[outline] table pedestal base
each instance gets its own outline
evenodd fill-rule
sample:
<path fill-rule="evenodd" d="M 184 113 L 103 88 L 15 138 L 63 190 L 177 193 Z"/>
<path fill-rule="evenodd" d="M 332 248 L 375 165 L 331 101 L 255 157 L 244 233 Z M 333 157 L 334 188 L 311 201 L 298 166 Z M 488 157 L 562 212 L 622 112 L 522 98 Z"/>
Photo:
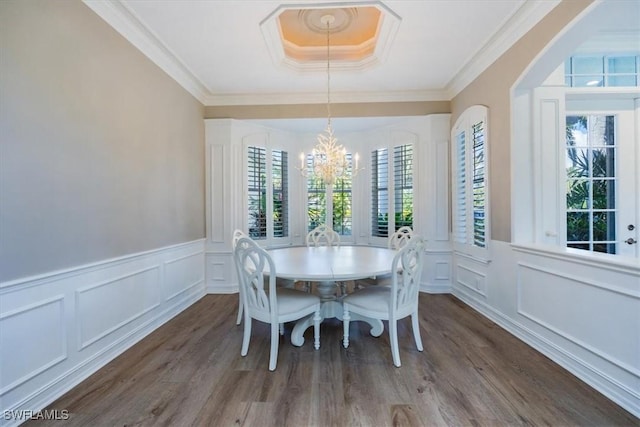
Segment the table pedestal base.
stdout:
<path fill-rule="evenodd" d="M 323 301 L 321 305 L 321 322 L 327 318 L 336 318 L 342 321 L 343 319 L 343 306 L 340 298 L 333 300 Z M 294 346 L 302 346 L 304 343 L 304 333 L 308 328 L 313 326 L 313 314 L 298 321 L 294 327 L 291 336 L 291 341 Z M 350 313 L 351 317 L 350 322 L 357 321 L 363 321 L 367 323 L 371 326 L 370 334 L 375 337 L 380 336 L 384 330 L 384 326 L 381 320 L 368 318 L 355 313 Z"/>

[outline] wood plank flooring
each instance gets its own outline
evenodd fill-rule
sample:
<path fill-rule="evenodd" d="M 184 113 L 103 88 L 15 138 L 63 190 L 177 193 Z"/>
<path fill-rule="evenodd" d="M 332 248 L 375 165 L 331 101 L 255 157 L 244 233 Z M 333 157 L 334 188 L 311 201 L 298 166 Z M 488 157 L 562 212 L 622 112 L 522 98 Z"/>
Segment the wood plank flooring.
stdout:
<path fill-rule="evenodd" d="M 24 425 L 103 426 L 487 426 L 547 425 L 552 426 L 640 426 L 639 420 L 536 351 L 529 347 L 452 296 L 421 294 L 420 299 L 420 323 L 424 352 L 415 349 L 409 318 L 400 322 L 398 328 L 402 368 L 395 368 L 392 363 L 387 330 L 378 338 L 370 337 L 367 326 L 361 322 L 352 323 L 349 349 L 342 348 L 342 323 L 333 319 L 321 324 L 321 350 L 313 350 L 312 327 L 307 331 L 305 345 L 299 348 L 290 344 L 291 324 L 287 324 L 285 336 L 281 337 L 277 371 L 268 372 L 269 327 L 255 320 L 248 356 L 240 357 L 243 326 L 236 326 L 237 295 L 208 295 L 46 408 L 70 411 L 70 419 L 65 421 L 33 421 Z"/>

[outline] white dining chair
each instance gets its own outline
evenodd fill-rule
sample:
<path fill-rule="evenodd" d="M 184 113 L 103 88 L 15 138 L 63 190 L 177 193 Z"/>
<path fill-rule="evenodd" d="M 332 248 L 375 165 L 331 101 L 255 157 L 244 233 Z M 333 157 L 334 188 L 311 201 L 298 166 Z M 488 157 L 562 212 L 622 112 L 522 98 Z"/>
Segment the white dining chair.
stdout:
<path fill-rule="evenodd" d="M 423 347 L 419 329 L 418 316 L 418 300 L 420 283 L 424 254 L 424 241 L 420 238 L 413 238 L 394 257 L 391 269 L 393 275 L 391 286 L 370 286 L 348 295 L 343 299 L 343 325 L 344 329 L 343 344 L 346 349 L 349 345 L 349 329 L 351 313 L 356 313 L 368 317 L 383 320 L 388 320 L 390 341 L 393 362 L 396 367 L 401 367 L 398 344 L 397 329 L 397 321 L 411 315 L 414 339 L 418 350 L 423 352 Z M 398 274 L 401 269 L 402 274 Z"/>
<path fill-rule="evenodd" d="M 388 248 L 394 250 L 398 250 L 405 246 L 413 237 L 417 236 L 410 226 L 402 226 L 388 238 Z M 389 286 L 391 282 L 391 275 L 384 275 L 381 276 L 358 280 L 356 283 L 356 289 L 361 289 L 367 286 L 373 285 L 382 286 Z"/>
<path fill-rule="evenodd" d="M 235 250 L 237 243 L 240 239 L 244 237 L 248 237 L 241 229 L 235 229 L 232 235 L 232 246 L 233 250 Z M 242 288 L 240 285 L 239 290 L 239 304 L 237 318 L 236 323 L 238 326 L 242 322 L 243 312 L 243 305 L 241 291 L 242 293 Z M 236 271 L 238 276 L 238 280 L 240 280 L 240 273 L 236 268 Z"/>
<path fill-rule="evenodd" d="M 330 227 L 325 224 L 321 224 L 309 232 L 306 237 L 306 245 L 315 247 L 324 246 L 340 246 L 341 240 L 339 234 Z M 340 287 L 342 293 L 344 294 L 346 289 L 346 284 L 343 282 L 331 282 Z M 311 291 L 311 283 L 307 282 L 305 286 L 306 291 Z M 329 284 L 329 282 L 323 282 L 325 289 L 329 289 L 329 286 L 334 286 Z"/>
<path fill-rule="evenodd" d="M 321 224 L 309 232 L 306 237 L 306 246 L 340 246 L 340 235 L 336 232 L 330 227 L 325 224 Z"/>
<path fill-rule="evenodd" d="M 319 338 L 320 324 L 320 297 L 290 288 L 276 287 L 276 267 L 269 254 L 254 241 L 247 237 L 242 237 L 237 242 L 234 252 L 234 258 L 240 277 L 241 292 L 244 308 L 244 332 L 241 352 L 241 356 L 247 355 L 251 334 L 252 318 L 271 325 L 271 341 L 269 365 L 269 371 L 276 370 L 279 341 L 279 333 L 284 333 L 281 325 L 287 322 L 298 320 L 309 315 L 313 315 L 314 329 L 314 348 L 319 350 L 320 342 Z"/>
<path fill-rule="evenodd" d="M 398 250 L 405 246 L 410 240 L 414 235 L 412 228 L 408 226 L 402 226 L 396 231 L 391 235 L 388 241 L 388 248 L 391 249 Z"/>

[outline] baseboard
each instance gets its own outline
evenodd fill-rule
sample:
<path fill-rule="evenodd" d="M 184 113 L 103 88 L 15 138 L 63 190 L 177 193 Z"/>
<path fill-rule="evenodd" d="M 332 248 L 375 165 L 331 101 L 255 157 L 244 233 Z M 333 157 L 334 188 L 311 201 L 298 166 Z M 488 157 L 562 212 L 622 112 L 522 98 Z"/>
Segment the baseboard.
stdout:
<path fill-rule="evenodd" d="M 206 287 L 206 293 L 209 294 L 231 294 L 238 293 L 240 288 L 236 285 L 227 285 L 223 286 L 219 285 L 214 285 L 208 284 Z"/>
<path fill-rule="evenodd" d="M 451 294 L 451 285 L 447 284 L 422 283 L 420 288 L 420 292 L 432 294 Z"/>

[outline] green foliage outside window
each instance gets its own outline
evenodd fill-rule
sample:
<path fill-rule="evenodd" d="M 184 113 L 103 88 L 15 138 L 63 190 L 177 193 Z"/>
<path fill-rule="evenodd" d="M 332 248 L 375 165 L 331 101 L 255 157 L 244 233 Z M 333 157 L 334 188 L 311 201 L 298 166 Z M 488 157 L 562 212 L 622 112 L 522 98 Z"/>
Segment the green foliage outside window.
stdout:
<path fill-rule="evenodd" d="M 321 179 L 311 176 L 308 179 L 308 197 L 307 210 L 309 221 L 309 231 L 312 230 L 318 226 L 325 223 L 326 219 L 326 188 Z"/>
<path fill-rule="evenodd" d="M 351 179 L 337 179 L 333 191 L 333 228 L 339 235 L 351 235 L 352 229 L 352 212 L 351 208 L 352 204 Z"/>
<path fill-rule="evenodd" d="M 413 227 L 413 212 L 410 211 L 396 212 L 394 217 L 395 231 L 404 226 Z M 377 224 L 379 224 L 380 229 L 386 233 L 379 236 L 386 237 L 387 235 L 386 230 L 388 229 L 389 217 L 388 212 L 383 214 L 378 214 L 378 219 Z"/>
<path fill-rule="evenodd" d="M 249 198 L 249 236 L 254 239 L 260 239 L 266 236 L 267 219 L 266 212 L 266 192 L 263 191 L 259 196 L 253 196 Z"/>

